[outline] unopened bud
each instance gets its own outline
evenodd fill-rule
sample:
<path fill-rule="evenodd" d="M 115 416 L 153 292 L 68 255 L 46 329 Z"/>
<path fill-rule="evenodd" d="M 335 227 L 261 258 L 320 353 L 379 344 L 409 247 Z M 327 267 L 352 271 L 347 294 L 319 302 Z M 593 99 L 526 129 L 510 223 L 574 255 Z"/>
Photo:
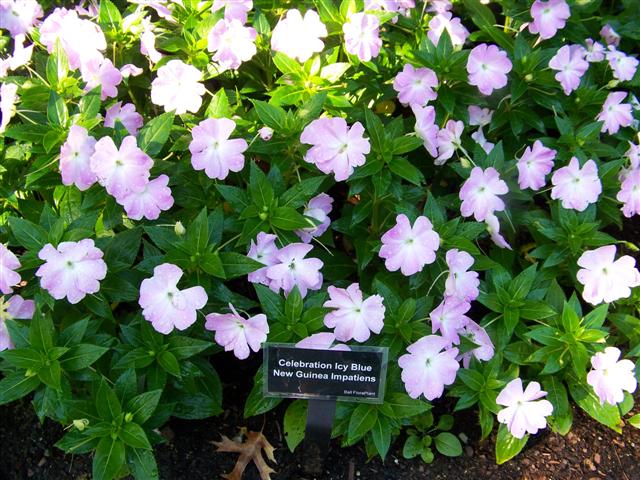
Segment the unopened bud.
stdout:
<path fill-rule="evenodd" d="M 73 425 L 77 430 L 82 431 L 89 425 L 89 420 L 85 418 L 81 419 L 76 419 L 72 421 Z"/>
<path fill-rule="evenodd" d="M 125 422 L 128 423 L 132 421 L 133 419 L 133 414 L 131 412 L 127 412 L 125 416 Z"/>
<path fill-rule="evenodd" d="M 178 221 L 175 223 L 174 230 L 177 236 L 183 236 L 186 232 L 186 230 L 182 223 L 183 222 Z"/>
<path fill-rule="evenodd" d="M 267 141 L 269 141 L 272 137 L 274 131 L 271 127 L 264 126 L 258 130 L 258 132 L 262 140 Z"/>

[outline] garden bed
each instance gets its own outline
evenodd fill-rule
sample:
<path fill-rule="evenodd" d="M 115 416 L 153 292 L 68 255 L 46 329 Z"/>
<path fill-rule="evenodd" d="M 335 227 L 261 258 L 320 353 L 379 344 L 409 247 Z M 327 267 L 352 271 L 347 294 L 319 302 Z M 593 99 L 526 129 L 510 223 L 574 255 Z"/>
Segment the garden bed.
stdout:
<path fill-rule="evenodd" d="M 338 441 L 332 441 L 325 473 L 317 480 L 386 479 L 510 479 L 544 480 L 599 479 L 631 480 L 640 478 L 640 430 L 625 425 L 622 436 L 596 422 L 578 409 L 574 409 L 574 422 L 571 432 L 565 438 L 547 429 L 531 440 L 525 451 L 505 465 L 495 465 L 495 434 L 480 443 L 476 412 L 463 412 L 456 417 L 455 430 L 466 434 L 469 440 L 461 457 L 451 458 L 437 455 L 434 462 L 428 465 L 418 459 L 406 460 L 402 455 L 403 438 L 394 445 L 383 463 L 378 456 L 369 462 L 362 447 L 339 448 Z M 214 443 L 223 435 L 234 437 L 242 426 L 255 430 L 263 428 L 266 436 L 275 448 L 276 470 L 272 480 L 301 480 L 314 478 L 302 472 L 304 457 L 302 447 L 293 454 L 287 449 L 281 428 L 284 405 L 264 415 L 246 419 L 242 418 L 242 407 L 248 385 L 240 386 L 233 384 L 225 388 L 225 411 L 221 416 L 199 421 L 173 420 L 161 430 L 167 442 L 155 448 L 161 480 L 194 480 L 215 479 L 232 470 L 236 459 L 233 454 L 217 453 Z M 0 443 L 2 450 L 0 457 L 0 480 L 78 480 L 91 478 L 91 458 L 87 455 L 68 456 L 53 446 L 63 433 L 59 425 L 49 420 L 40 425 L 29 402 L 23 401 L 13 405 L 0 407 Z M 242 480 L 257 480 L 259 476 L 254 466 L 249 466 Z"/>

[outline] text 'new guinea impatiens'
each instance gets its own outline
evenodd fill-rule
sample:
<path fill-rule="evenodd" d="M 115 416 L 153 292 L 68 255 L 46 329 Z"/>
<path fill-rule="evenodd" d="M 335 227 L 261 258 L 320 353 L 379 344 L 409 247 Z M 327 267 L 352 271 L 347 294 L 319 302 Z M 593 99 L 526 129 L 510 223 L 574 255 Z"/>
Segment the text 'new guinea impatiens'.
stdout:
<path fill-rule="evenodd" d="M 512 458 L 543 428 L 566 436 L 572 424 L 574 406 L 613 430 L 640 422 L 633 412 L 640 354 L 640 218 L 640 82 L 637 5 L 632 2 L 580 2 L 564 0 L 360 0 L 283 2 L 154 0 L 55 2 L 0 0 L 0 405 L 31 395 L 37 415 L 64 424 L 63 451 L 92 453 L 96 479 L 109 480 L 129 475 L 146 480 L 159 478 L 151 448 L 161 439 L 154 432 L 172 417 L 194 420 L 222 413 L 222 395 L 232 387 L 246 418 L 283 406 L 286 445 L 294 450 L 307 421 L 303 402 L 265 397 L 264 369 L 259 368 L 265 343 L 285 343 L 303 349 L 359 352 L 362 347 L 385 348 L 388 358 L 382 404 L 339 402 L 332 434 L 345 446 L 363 442 L 368 457 L 386 457 L 400 438 L 406 458 L 461 454 L 460 426 L 432 417 L 474 408 L 482 438 L 495 438 L 498 463 Z"/>

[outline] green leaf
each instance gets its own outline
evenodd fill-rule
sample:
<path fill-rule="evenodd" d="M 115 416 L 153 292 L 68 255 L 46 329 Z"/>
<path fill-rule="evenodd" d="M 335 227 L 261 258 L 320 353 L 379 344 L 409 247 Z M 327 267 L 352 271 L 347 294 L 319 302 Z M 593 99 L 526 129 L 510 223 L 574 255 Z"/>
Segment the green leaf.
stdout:
<path fill-rule="evenodd" d="M 270 320 L 276 320 L 285 316 L 284 307 L 284 302 L 281 296 L 262 284 L 253 284 L 263 310 Z"/>
<path fill-rule="evenodd" d="M 300 64 L 295 60 L 280 52 L 276 52 L 273 57 L 273 61 L 276 67 L 280 72 L 284 74 L 288 74 L 296 76 L 300 78 L 306 78 L 306 74 Z"/>
<path fill-rule="evenodd" d="M 117 439 L 113 439 L 110 437 L 104 437 L 100 439 L 95 452 L 92 471 L 94 480 L 110 480 L 118 477 L 121 470 L 125 463 L 125 446 L 123 442 Z"/>
<path fill-rule="evenodd" d="M 273 227 L 288 231 L 297 229 L 314 227 L 315 224 L 297 211 L 290 207 L 277 207 L 268 218 Z"/>
<path fill-rule="evenodd" d="M 57 89 L 58 84 L 67 76 L 68 70 L 68 63 L 65 51 L 61 46 L 60 41 L 57 40 L 52 53 L 47 59 L 46 74 L 47 79 L 53 89 Z"/>
<path fill-rule="evenodd" d="M 141 425 L 145 423 L 152 415 L 155 411 L 163 391 L 158 389 L 143 393 L 131 399 L 126 405 L 125 412 L 133 414 L 133 421 Z"/>
<path fill-rule="evenodd" d="M 637 415 L 632 416 L 628 421 L 630 425 L 634 426 L 636 428 L 640 429 L 640 414 L 635 414 Z"/>
<path fill-rule="evenodd" d="M 37 376 L 25 376 L 25 372 L 18 372 L 13 374 L 8 375 L 0 381 L 0 405 L 12 402 L 25 396 L 37 388 L 41 383 Z"/>
<path fill-rule="evenodd" d="M 446 456 L 452 457 L 456 457 L 462 455 L 462 446 L 459 440 L 456 436 L 451 433 L 447 432 L 440 432 L 435 438 L 435 445 L 437 450 L 442 454 Z"/>
<path fill-rule="evenodd" d="M 424 449 L 424 445 L 422 439 L 416 435 L 409 435 L 406 440 L 403 448 L 402 454 L 405 459 L 411 459 L 421 454 L 422 450 Z"/>
<path fill-rule="evenodd" d="M 570 394 L 573 399 L 586 413 L 599 422 L 611 428 L 617 432 L 621 433 L 622 420 L 617 406 L 606 403 L 601 404 L 599 399 L 591 387 L 586 386 L 574 381 L 568 383 Z"/>
<path fill-rule="evenodd" d="M 69 432 L 55 444 L 56 447 L 68 453 L 76 454 L 87 453 L 94 449 L 98 442 L 97 438 L 89 436 L 84 433 L 74 429 Z"/>
<path fill-rule="evenodd" d="M 317 192 L 326 177 L 322 176 L 317 176 L 304 179 L 283 193 L 279 200 L 279 205 L 294 208 L 298 208 L 300 207 Z"/>
<path fill-rule="evenodd" d="M 198 265 L 207 273 L 216 277 L 224 279 L 226 278 L 226 273 L 221 259 L 219 254 L 214 253 L 206 253 L 200 257 Z"/>
<path fill-rule="evenodd" d="M 500 424 L 496 441 L 496 463 L 500 465 L 514 457 L 523 449 L 527 442 L 529 435 L 525 435 L 522 439 L 518 439 L 511 435 L 505 424 Z"/>
<path fill-rule="evenodd" d="M 230 118 L 232 114 L 227 96 L 224 88 L 220 88 L 213 97 L 205 113 L 205 118 Z"/>
<path fill-rule="evenodd" d="M 72 346 L 68 352 L 62 357 L 60 362 L 63 370 L 70 371 L 80 370 L 91 365 L 109 350 L 108 348 L 96 345 L 84 343 Z"/>
<path fill-rule="evenodd" d="M 394 158 L 389 164 L 389 169 L 395 174 L 415 185 L 420 186 L 424 181 L 424 177 L 420 170 L 404 158 Z"/>
<path fill-rule="evenodd" d="M 188 247 L 188 251 L 193 254 L 198 253 L 204 253 L 209 245 L 209 230 L 207 208 L 203 207 L 199 214 L 189 226 L 186 235 L 186 243 Z"/>
<path fill-rule="evenodd" d="M 159 479 L 158 469 L 154 454 L 152 450 L 127 448 L 126 451 L 127 462 L 135 479 L 138 480 L 155 480 Z"/>
<path fill-rule="evenodd" d="M 138 134 L 138 147 L 152 157 L 160 153 L 170 134 L 174 119 L 174 112 L 166 112 L 154 118 L 143 127 Z"/>
<path fill-rule="evenodd" d="M 67 124 L 69 118 L 68 114 L 68 110 L 63 98 L 54 91 L 51 91 L 47 108 L 47 117 L 50 124 L 63 127 Z"/>
<path fill-rule="evenodd" d="M 38 314 L 37 311 L 30 323 L 29 340 L 32 347 L 38 351 L 46 353 L 54 346 L 54 338 L 55 332 L 53 323 L 49 315 Z"/>
<path fill-rule="evenodd" d="M 365 121 L 367 129 L 367 133 L 370 137 L 372 151 L 382 154 L 386 147 L 386 138 L 384 126 L 380 119 L 368 108 L 365 111 Z"/>
<path fill-rule="evenodd" d="M 181 377 L 180 366 L 175 356 L 171 352 L 167 351 L 162 351 L 158 356 L 158 363 L 165 371 L 173 376 L 177 377 Z"/>
<path fill-rule="evenodd" d="M 286 126 L 286 113 L 284 109 L 278 106 L 272 105 L 260 100 L 252 100 L 258 116 L 263 124 L 271 128 L 275 131 L 280 132 L 284 131 Z"/>
<path fill-rule="evenodd" d="M 244 255 L 233 252 L 221 252 L 219 255 L 224 271 L 226 279 L 230 279 L 243 276 L 265 266 L 261 263 Z"/>
<path fill-rule="evenodd" d="M 37 373 L 39 379 L 45 384 L 56 390 L 60 390 L 61 386 L 61 367 L 59 361 L 51 361 L 48 366 L 40 369 Z"/>
<path fill-rule="evenodd" d="M 181 336 L 174 336 L 170 337 L 168 343 L 169 347 L 167 351 L 171 352 L 178 360 L 184 360 L 204 351 L 208 348 L 213 346 L 213 343 L 206 341 L 180 335 Z"/>
<path fill-rule="evenodd" d="M 127 445 L 134 448 L 150 449 L 152 448 L 145 432 L 138 423 L 128 422 L 130 423 L 125 423 L 119 432 L 119 438 Z"/>
<path fill-rule="evenodd" d="M 284 432 L 287 445 L 291 452 L 294 452 L 296 447 L 304 440 L 306 426 L 308 407 L 308 402 L 303 400 L 296 400 L 290 404 L 285 413 L 284 418 Z"/>
<path fill-rule="evenodd" d="M 122 22 L 122 18 L 120 13 L 117 7 L 109 0 L 100 0 L 100 5 L 98 17 L 98 21 L 101 27 L 107 27 L 110 29 L 114 29 L 117 27 L 119 27 Z"/>
<path fill-rule="evenodd" d="M 274 198 L 273 189 L 262 170 L 257 166 L 255 162 L 251 162 L 250 167 L 250 177 L 249 190 L 254 203 L 259 207 L 269 209 Z"/>
<path fill-rule="evenodd" d="M 393 141 L 393 155 L 402 155 L 410 152 L 415 150 L 423 145 L 423 141 L 419 137 L 415 136 L 402 136 L 404 137 L 394 138 Z"/>
<path fill-rule="evenodd" d="M 47 243 L 48 237 L 48 231 L 41 226 L 24 219 L 13 217 L 9 217 L 9 225 L 13 234 L 21 245 L 30 250 L 38 251 Z"/>
<path fill-rule="evenodd" d="M 281 403 L 282 398 L 269 397 L 265 397 L 263 393 L 263 376 L 262 369 L 259 369 L 254 379 L 254 384 L 245 404 L 244 413 L 245 418 L 265 413 L 271 410 Z"/>
<path fill-rule="evenodd" d="M 368 404 L 361 404 L 356 408 L 351 417 L 348 428 L 348 443 L 352 444 L 363 436 L 373 428 L 377 420 L 378 415 L 378 411 L 376 407 Z"/>
<path fill-rule="evenodd" d="M 31 369 L 32 371 L 36 371 L 41 367 L 43 360 L 42 354 L 35 350 L 27 348 L 22 348 L 18 349 L 13 349 L 5 350 L 0 352 L 0 358 L 3 358 L 8 364 L 21 369 Z"/>
<path fill-rule="evenodd" d="M 550 376 L 542 381 L 544 390 L 548 392 L 547 400 L 551 402 L 553 406 L 553 412 L 549 422 L 553 429 L 562 435 L 566 435 L 571 428 L 573 417 L 572 410 L 570 406 L 566 389 L 562 381 L 554 376 Z"/>
<path fill-rule="evenodd" d="M 391 418 L 405 418 L 414 416 L 428 411 L 432 408 L 430 404 L 420 399 L 413 399 L 404 393 L 396 392 L 386 396 L 383 405 L 380 406 L 380 412 Z"/>
<path fill-rule="evenodd" d="M 287 297 L 285 303 L 285 315 L 290 323 L 294 323 L 298 321 L 302 313 L 303 307 L 303 300 L 301 295 L 296 285 L 291 291 Z"/>
<path fill-rule="evenodd" d="M 112 388 L 108 384 L 104 378 L 101 382 L 96 395 L 96 409 L 100 418 L 106 421 L 110 421 L 116 419 L 122 412 L 121 404 Z"/>
<path fill-rule="evenodd" d="M 373 441 L 382 460 L 384 460 L 389 450 L 391 444 L 392 430 L 389 420 L 383 416 L 378 416 L 375 424 L 371 431 Z"/>

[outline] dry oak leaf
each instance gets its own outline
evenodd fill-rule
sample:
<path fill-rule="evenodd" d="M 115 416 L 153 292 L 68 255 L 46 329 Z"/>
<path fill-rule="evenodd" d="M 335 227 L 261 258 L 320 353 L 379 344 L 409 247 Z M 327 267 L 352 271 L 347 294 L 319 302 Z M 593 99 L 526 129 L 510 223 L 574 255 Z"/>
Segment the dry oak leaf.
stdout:
<path fill-rule="evenodd" d="M 243 443 L 232 440 L 223 435 L 221 442 L 212 442 L 218 447 L 217 452 L 229 452 L 238 453 L 240 454 L 232 473 L 221 475 L 228 480 L 241 480 L 244 471 L 249 462 L 253 461 L 259 471 L 261 480 L 271 480 L 270 474 L 276 472 L 268 466 L 262 455 L 262 449 L 270 461 L 277 463 L 274 456 L 274 448 L 268 441 L 264 435 L 260 432 L 249 431 L 247 434 L 247 440 Z"/>

